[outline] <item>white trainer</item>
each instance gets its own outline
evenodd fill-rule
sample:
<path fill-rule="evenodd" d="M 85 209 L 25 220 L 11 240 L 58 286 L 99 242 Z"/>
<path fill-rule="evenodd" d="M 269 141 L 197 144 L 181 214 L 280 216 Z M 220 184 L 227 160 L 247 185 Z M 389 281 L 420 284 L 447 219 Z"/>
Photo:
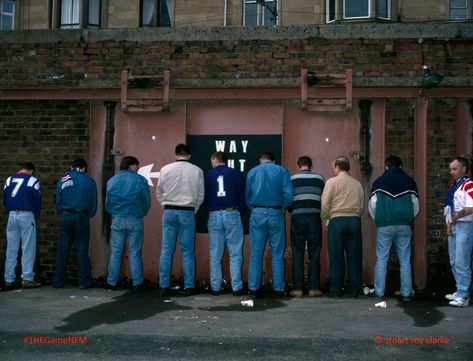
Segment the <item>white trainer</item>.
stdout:
<path fill-rule="evenodd" d="M 458 297 L 453 300 L 449 302 L 449 305 L 457 307 L 467 307 L 469 304 L 469 300 L 468 298 L 464 299 L 460 297 Z"/>
<path fill-rule="evenodd" d="M 457 294 L 457 292 L 455 292 L 451 294 L 446 294 L 445 297 L 447 300 L 452 301 L 456 298 L 458 297 Z"/>

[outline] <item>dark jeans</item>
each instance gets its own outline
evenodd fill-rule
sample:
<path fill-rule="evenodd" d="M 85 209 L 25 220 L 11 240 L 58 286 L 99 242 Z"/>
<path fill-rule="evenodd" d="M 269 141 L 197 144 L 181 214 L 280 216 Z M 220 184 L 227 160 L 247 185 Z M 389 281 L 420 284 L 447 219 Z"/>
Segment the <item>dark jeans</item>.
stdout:
<path fill-rule="evenodd" d="M 79 213 L 63 213 L 61 217 L 59 238 L 57 246 L 56 261 L 56 269 L 53 281 L 53 285 L 58 287 L 63 286 L 68 258 L 71 245 L 74 245 L 78 270 L 79 284 L 79 288 L 86 288 L 90 286 L 91 282 L 91 268 L 88 253 L 89 249 L 90 229 L 89 217 L 87 213 L 77 214 Z"/>
<path fill-rule="evenodd" d="M 302 290 L 304 285 L 304 266 L 305 244 L 307 241 L 307 245 L 309 260 L 309 285 L 310 289 L 319 289 L 320 277 L 320 255 L 322 240 L 322 230 L 320 216 L 319 214 L 302 214 L 291 217 L 291 241 L 293 261 L 292 263 L 293 279 L 293 288 L 296 290 Z"/>
<path fill-rule="evenodd" d="M 362 243 L 361 230 L 361 221 L 360 217 L 335 217 L 330 220 L 328 228 L 329 271 L 329 284 L 330 292 L 334 294 L 341 294 L 345 273 L 345 254 L 347 263 L 347 281 L 348 287 L 347 292 L 351 295 L 358 294 L 361 284 Z"/>

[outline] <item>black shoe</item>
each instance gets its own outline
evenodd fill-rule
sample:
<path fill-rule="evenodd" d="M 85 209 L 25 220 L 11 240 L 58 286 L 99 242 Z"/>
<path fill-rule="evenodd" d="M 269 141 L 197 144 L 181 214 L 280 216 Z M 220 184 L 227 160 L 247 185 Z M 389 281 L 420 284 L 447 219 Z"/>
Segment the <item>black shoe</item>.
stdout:
<path fill-rule="evenodd" d="M 160 296 L 166 296 L 170 294 L 170 288 L 168 287 L 166 288 L 159 288 L 159 291 L 158 292 Z"/>
<path fill-rule="evenodd" d="M 107 290 L 115 291 L 117 290 L 117 286 L 116 285 L 112 285 L 107 282 L 104 288 Z"/>
<path fill-rule="evenodd" d="M 211 289 L 209 291 L 211 295 L 216 296 L 220 295 L 220 291 L 215 291 Z"/>
<path fill-rule="evenodd" d="M 12 290 L 16 288 L 15 283 L 16 282 L 5 282 L 4 287 L 5 291 Z"/>
<path fill-rule="evenodd" d="M 241 289 L 237 291 L 233 291 L 232 294 L 234 296 L 239 297 L 237 296 L 242 296 L 248 294 L 242 289 Z"/>
<path fill-rule="evenodd" d="M 85 286 L 81 286 L 78 288 L 83 289 L 89 289 L 93 288 L 93 284 L 91 282 L 89 285 Z"/>
<path fill-rule="evenodd" d="M 402 302 L 409 302 L 413 301 L 413 296 L 412 294 L 408 296 L 401 296 L 400 298 Z"/>
<path fill-rule="evenodd" d="M 190 296 L 194 294 L 195 294 L 195 289 L 193 288 L 185 288 L 183 289 L 178 291 L 178 294 L 184 296 Z"/>
<path fill-rule="evenodd" d="M 54 283 L 53 282 L 52 287 L 58 289 L 64 288 L 64 284 L 59 284 Z"/>
<path fill-rule="evenodd" d="M 325 293 L 326 297 L 333 298 L 342 298 L 341 293 L 338 293 L 330 292 L 326 294 Z"/>
<path fill-rule="evenodd" d="M 357 299 L 358 298 L 358 294 L 356 293 L 353 293 L 349 294 L 349 297 L 352 299 Z"/>
<path fill-rule="evenodd" d="M 136 293 L 144 291 L 144 289 L 145 289 L 143 284 L 138 284 L 140 285 L 136 285 L 132 286 L 131 291 L 132 292 Z"/>
<path fill-rule="evenodd" d="M 287 297 L 287 293 L 284 291 L 274 291 L 274 297 L 278 299 L 281 299 Z"/>
<path fill-rule="evenodd" d="M 256 290 L 249 290 L 248 293 L 249 297 L 253 298 L 253 299 L 258 297 L 258 291 Z"/>

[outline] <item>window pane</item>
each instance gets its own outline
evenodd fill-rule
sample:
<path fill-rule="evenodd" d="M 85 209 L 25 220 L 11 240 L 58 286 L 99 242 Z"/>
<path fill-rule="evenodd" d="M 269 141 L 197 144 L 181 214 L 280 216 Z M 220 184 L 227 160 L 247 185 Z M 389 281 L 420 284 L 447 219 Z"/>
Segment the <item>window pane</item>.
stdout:
<path fill-rule="evenodd" d="M 61 11 L 60 28 L 79 28 L 79 0 L 62 0 L 61 5 Z"/>
<path fill-rule="evenodd" d="M 154 18 L 154 0 L 142 0 L 142 13 L 141 15 L 142 19 L 141 24 L 142 22 L 142 26 L 153 26 Z"/>
<path fill-rule="evenodd" d="M 159 26 L 171 26 L 171 19 L 170 14 L 172 6 L 172 0 L 160 0 L 159 17 Z"/>
<path fill-rule="evenodd" d="M 390 1 L 388 0 L 376 0 L 376 11 L 377 17 L 385 19 L 389 19 L 389 11 Z"/>
<path fill-rule="evenodd" d="M 467 7 L 466 0 L 450 0 L 450 8 L 465 8 Z"/>
<path fill-rule="evenodd" d="M 273 14 L 277 14 L 277 2 L 275 1 L 270 1 L 266 0 L 265 4 L 267 4 L 263 8 L 263 12 L 264 16 L 263 25 L 266 26 L 270 26 L 277 25 L 277 17 Z"/>
<path fill-rule="evenodd" d="M 245 6 L 244 23 L 245 26 L 257 26 L 257 6 L 256 1 L 251 1 L 253 2 L 245 2 Z"/>
<path fill-rule="evenodd" d="M 335 9 L 336 5 L 335 4 L 335 0 L 327 0 L 326 3 L 326 9 L 327 15 L 326 13 L 327 18 L 327 22 L 334 21 L 335 19 Z"/>
<path fill-rule="evenodd" d="M 367 0 L 344 0 L 344 17 L 347 18 L 368 17 L 369 15 L 369 1 Z"/>
<path fill-rule="evenodd" d="M 13 13 L 14 7 L 14 3 L 10 1 L 3 1 L 2 4 L 2 13 Z"/>
<path fill-rule="evenodd" d="M 451 9 L 450 12 L 450 18 L 456 20 L 463 19 L 467 19 L 467 10 L 465 9 Z"/>
<path fill-rule="evenodd" d="M 13 30 L 13 17 L 8 15 L 2 15 L 1 18 L 1 29 L 4 30 Z"/>
<path fill-rule="evenodd" d="M 88 19 L 88 25 L 97 26 L 95 27 L 100 27 L 100 0 L 89 0 Z"/>

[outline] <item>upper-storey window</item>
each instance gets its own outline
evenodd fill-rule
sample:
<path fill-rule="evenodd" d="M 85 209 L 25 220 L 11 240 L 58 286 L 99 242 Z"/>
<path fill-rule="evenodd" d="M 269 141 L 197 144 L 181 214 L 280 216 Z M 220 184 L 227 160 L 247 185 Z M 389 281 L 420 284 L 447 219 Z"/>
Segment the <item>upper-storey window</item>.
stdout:
<path fill-rule="evenodd" d="M 326 0 L 326 21 L 331 22 L 341 18 L 346 19 L 357 19 L 368 18 L 373 16 L 370 9 L 370 0 L 343 0 L 343 3 L 336 0 Z M 391 19 L 391 0 L 376 0 L 376 4 L 375 17 L 382 19 Z M 340 3 L 343 9 L 337 8 Z M 343 14 L 343 16 L 337 16 L 337 14 Z"/>
<path fill-rule="evenodd" d="M 140 4 L 141 10 L 140 22 L 140 26 L 145 27 L 152 27 L 159 26 L 163 27 L 167 26 L 171 26 L 171 16 L 172 12 L 173 0 L 141 0 Z"/>
<path fill-rule="evenodd" d="M 278 24 L 278 4 L 277 0 L 244 0 L 244 7 L 243 26 L 273 26 Z"/>
<path fill-rule="evenodd" d="M 15 26 L 15 2 L 13 1 L 0 1 L 0 29 L 3 30 L 13 30 Z"/>
<path fill-rule="evenodd" d="M 64 29 L 91 28 L 100 28 L 101 22 L 100 23 L 101 15 L 101 0 L 60 0 L 60 12 L 59 28 Z"/>
<path fill-rule="evenodd" d="M 468 7 L 467 0 L 450 0 L 450 19 L 457 20 L 467 19 L 468 17 Z"/>

